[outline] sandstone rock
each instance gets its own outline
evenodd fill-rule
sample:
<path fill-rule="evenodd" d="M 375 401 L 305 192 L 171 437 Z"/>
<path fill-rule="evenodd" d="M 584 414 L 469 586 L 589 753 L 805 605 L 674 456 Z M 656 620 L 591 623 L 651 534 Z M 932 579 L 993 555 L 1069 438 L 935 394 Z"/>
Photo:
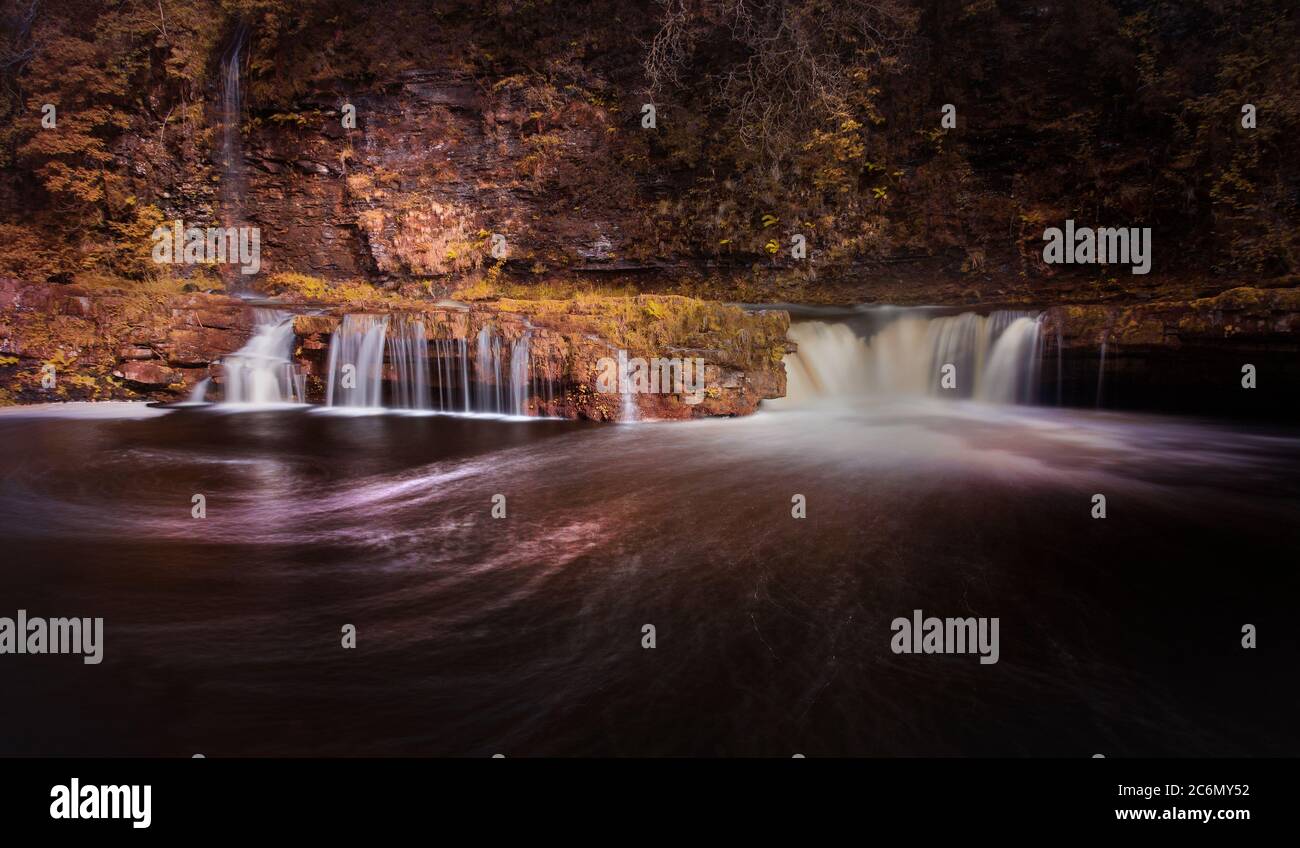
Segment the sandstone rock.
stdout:
<path fill-rule="evenodd" d="M 197 366 L 206 364 L 238 349 L 247 339 L 248 333 L 232 329 L 210 328 L 192 328 L 187 327 L 174 329 L 171 333 L 167 349 L 167 359 L 170 364 L 180 366 Z"/>
<path fill-rule="evenodd" d="M 155 356 L 153 349 L 147 346 L 133 345 L 128 345 L 120 348 L 117 355 L 119 360 L 142 360 L 153 359 Z"/>
<path fill-rule="evenodd" d="M 183 372 L 167 367 L 158 361 L 146 361 L 132 360 L 124 362 L 112 371 L 113 375 L 130 383 L 147 388 L 159 388 L 168 386 L 174 383 L 183 382 Z"/>

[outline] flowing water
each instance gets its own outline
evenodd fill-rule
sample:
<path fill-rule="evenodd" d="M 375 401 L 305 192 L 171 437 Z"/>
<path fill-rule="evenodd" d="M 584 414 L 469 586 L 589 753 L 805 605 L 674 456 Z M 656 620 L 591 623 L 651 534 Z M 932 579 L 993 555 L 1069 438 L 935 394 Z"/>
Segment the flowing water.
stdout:
<path fill-rule="evenodd" d="M 243 103 L 241 80 L 241 69 L 248 42 L 248 29 L 241 25 L 236 31 L 223 57 L 221 65 L 221 135 L 222 183 L 224 215 L 228 227 L 242 221 L 245 186 L 241 128 Z"/>
<path fill-rule="evenodd" d="M 530 407 L 530 398 L 553 399 L 553 386 L 534 378 L 528 331 L 507 346 L 492 327 L 484 327 L 478 335 L 473 353 L 464 339 L 428 339 L 423 320 L 403 315 L 347 314 L 331 337 L 326 378 L 325 406 L 376 411 L 385 409 L 523 417 L 535 414 Z"/>
<path fill-rule="evenodd" d="M 326 405 L 367 409 L 383 408 L 383 364 L 389 315 L 349 314 L 343 317 L 341 325 L 331 338 L 326 386 Z"/>
<path fill-rule="evenodd" d="M 1292 598 L 1300 587 L 1300 434 L 1289 430 L 1018 403 L 1034 380 L 1033 315 L 958 316 L 900 312 L 796 324 L 790 397 L 746 418 L 614 427 L 567 421 L 395 415 L 335 416 L 304 407 L 222 415 L 207 409 L 44 408 L 0 413 L 0 529 L 8 553 L 0 575 L 1 614 L 104 616 L 105 661 L 92 667 L 73 657 L 3 657 L 9 698 L 0 699 L 1 753 L 227 755 L 909 755 L 1300 755 Z M 1001 657 L 893 654 L 890 623 L 918 608 L 926 615 L 999 617 Z M 490 333 L 467 344 L 432 345 L 430 366 L 459 374 L 437 404 L 468 407 L 474 369 L 510 369 L 510 347 Z M 362 355 L 376 324 L 359 320 L 338 345 Z M 932 381 L 942 364 L 956 365 L 956 389 Z M 1245 623 L 1258 627 L 1259 649 L 1240 647 Z M 1107 495 L 1108 517 L 1091 518 L 1093 494 Z M 206 496 L 207 518 L 191 517 L 193 494 Z M 356 649 L 340 646 L 343 625 L 356 626 Z M 793 496 L 806 498 L 807 518 L 791 517 Z M 495 495 L 506 496 L 507 517 L 492 518 Z M 644 626 L 655 627 L 655 648 L 643 648 Z"/>
<path fill-rule="evenodd" d="M 423 321 L 416 319 L 403 319 L 398 321 L 395 328 L 388 333 L 389 358 L 393 365 L 395 398 L 393 404 L 396 408 L 412 410 L 430 410 L 432 406 L 428 383 L 429 373 L 428 342 Z"/>
<path fill-rule="evenodd" d="M 269 309 L 256 309 L 254 334 L 243 348 L 222 358 L 224 403 L 230 405 L 249 405 L 260 406 L 305 402 L 304 379 L 292 358 L 295 339 L 291 314 Z M 206 397 L 207 381 L 203 381 L 190 398 L 191 402 L 202 402 Z"/>

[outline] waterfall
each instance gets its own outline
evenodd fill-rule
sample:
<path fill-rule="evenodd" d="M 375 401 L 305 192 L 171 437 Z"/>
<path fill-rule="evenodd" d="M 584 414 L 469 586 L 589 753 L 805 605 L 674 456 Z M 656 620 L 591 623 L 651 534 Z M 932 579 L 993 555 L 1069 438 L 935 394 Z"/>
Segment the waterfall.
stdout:
<path fill-rule="evenodd" d="M 624 390 L 621 396 L 621 406 L 619 419 L 620 423 L 632 423 L 640 420 L 640 410 L 635 396 L 633 376 L 634 369 L 629 361 L 626 373 L 621 376 Z"/>
<path fill-rule="evenodd" d="M 872 314 L 876 320 L 868 330 L 849 322 L 807 321 L 792 324 L 789 334 L 799 351 L 786 357 L 789 400 L 793 402 L 819 396 L 948 396 L 1000 403 L 1033 402 L 1037 389 L 1042 348 L 1039 313 L 1000 310 L 987 316 L 970 313 L 934 317 L 918 311 L 891 311 Z M 942 368 L 954 365 L 956 386 L 950 390 L 941 385 Z"/>
<path fill-rule="evenodd" d="M 531 332 L 526 331 L 512 344 L 510 368 L 510 414 L 516 416 L 526 416 L 529 384 Z"/>
<path fill-rule="evenodd" d="M 222 84 L 222 97 L 221 101 L 223 192 L 227 225 L 235 225 L 242 217 L 242 204 L 244 195 L 242 139 L 240 129 L 242 114 L 241 66 L 248 39 L 248 30 L 242 23 L 237 29 L 221 64 Z"/>
<path fill-rule="evenodd" d="M 195 385 L 190 394 L 186 402 L 190 404 L 205 404 L 207 392 L 211 384 L 211 378 L 204 378 Z"/>
<path fill-rule="evenodd" d="M 373 408 L 382 407 L 382 374 L 385 340 L 389 319 L 387 315 L 347 314 L 331 339 L 326 390 L 326 406 Z"/>
<path fill-rule="evenodd" d="M 511 416 L 530 416 L 529 401 L 534 390 L 532 377 L 531 331 L 525 330 L 522 335 L 506 347 L 501 336 L 491 326 L 483 326 L 476 337 L 473 373 L 475 386 L 471 400 L 469 385 L 468 344 L 462 341 L 459 358 L 464 411 Z M 455 398 L 454 386 L 448 396 Z"/>
<path fill-rule="evenodd" d="M 224 404 L 255 404 L 298 403 L 305 402 L 304 378 L 292 360 L 295 339 L 292 314 L 269 309 L 255 309 L 254 335 L 240 350 L 221 359 L 224 388 Z"/>
<path fill-rule="evenodd" d="M 530 358 L 530 370 L 538 376 L 531 379 L 527 390 L 537 399 L 538 415 L 542 414 L 542 410 L 551 411 L 555 398 L 555 389 L 554 382 L 549 378 L 545 356 L 538 357 L 534 366 L 531 361 L 533 354 L 530 348 L 529 354 Z"/>
<path fill-rule="evenodd" d="M 492 334 L 490 328 L 485 326 L 480 331 L 477 337 L 476 356 L 475 361 L 477 377 L 475 404 L 476 410 L 497 411 L 494 404 L 495 398 L 489 380 L 494 372 L 500 369 L 493 369 L 492 360 L 493 347 L 492 342 Z"/>
<path fill-rule="evenodd" d="M 437 380 L 437 391 L 434 408 L 441 412 L 470 413 L 473 409 L 470 398 L 471 384 L 469 376 L 469 353 L 468 342 L 463 339 L 436 339 L 432 342 L 434 353 L 434 368 Z"/>
<path fill-rule="evenodd" d="M 1039 371 L 1042 354 L 1042 345 L 1039 318 L 1015 317 L 996 338 L 981 380 L 976 385 L 975 398 L 997 403 L 1032 403 L 1039 380 Z"/>
<path fill-rule="evenodd" d="M 393 371 L 393 406 L 400 409 L 427 410 L 431 408 L 431 402 L 428 383 L 429 369 L 428 342 L 425 336 L 425 326 L 422 320 L 412 318 L 399 320 L 387 337 L 390 363 Z"/>

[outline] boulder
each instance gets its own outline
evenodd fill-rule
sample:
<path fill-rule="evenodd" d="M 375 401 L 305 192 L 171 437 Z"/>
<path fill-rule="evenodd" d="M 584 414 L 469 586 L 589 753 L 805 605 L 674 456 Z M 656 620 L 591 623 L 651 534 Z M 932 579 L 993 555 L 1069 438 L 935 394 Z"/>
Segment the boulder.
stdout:
<path fill-rule="evenodd" d="M 156 360 L 145 361 L 139 360 L 131 360 L 122 363 L 112 371 L 113 375 L 129 383 L 146 388 L 163 388 L 175 383 L 180 383 L 184 381 L 184 374 L 178 370 L 170 368 Z"/>

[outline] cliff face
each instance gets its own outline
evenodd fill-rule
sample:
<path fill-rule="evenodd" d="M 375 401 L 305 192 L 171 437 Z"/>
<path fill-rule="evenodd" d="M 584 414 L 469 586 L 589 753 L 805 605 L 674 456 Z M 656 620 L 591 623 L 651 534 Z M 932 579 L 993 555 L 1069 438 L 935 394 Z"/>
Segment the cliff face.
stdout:
<path fill-rule="evenodd" d="M 618 0 L 557 2 L 196 0 L 175 4 L 46 3 L 0 51 L 0 190 L 0 266 L 5 334 L 0 368 L 10 400 L 43 400 L 32 363 L 77 372 L 72 394 L 175 396 L 205 377 L 252 332 L 247 308 L 206 292 L 300 289 L 335 310 L 430 310 L 442 296 L 475 302 L 470 312 L 535 323 L 542 342 L 586 358 L 586 344 L 565 329 L 584 323 L 601 342 L 651 357 L 664 353 L 642 338 L 620 339 L 628 295 L 654 292 L 733 302 L 1055 307 L 1049 349 L 1060 327 L 1060 395 L 1089 403 L 1105 346 L 1113 398 L 1123 396 L 1125 369 L 1156 368 L 1176 401 L 1197 369 L 1160 368 L 1190 357 L 1284 356 L 1295 333 L 1286 320 L 1249 319 L 1250 332 L 1229 332 L 1212 297 L 1244 285 L 1278 292 L 1271 316 L 1286 315 L 1295 290 L 1299 120 L 1290 55 L 1297 19 L 1286 2 L 1133 5 L 1109 0 L 831 4 L 803 0 L 759 5 L 742 21 L 733 3 L 644 4 Z M 249 223 L 261 232 L 261 270 L 254 278 L 204 264 L 159 267 L 150 257 L 150 233 L 173 219 L 196 225 Z M 1043 229 L 1070 218 L 1096 226 L 1151 226 L 1155 247 L 1152 274 L 1130 275 L 1127 268 L 1043 264 Z M 744 356 L 724 352 L 710 381 L 734 412 L 779 389 L 760 360 L 778 346 L 764 334 Z M 618 296 L 593 316 L 580 301 L 548 302 L 576 279 Z M 652 344 L 717 353 L 722 343 L 677 326 Z M 58 125 L 43 127 L 38 110 L 57 103 Z M 575 386 L 588 379 L 566 360 L 564 378 Z M 1257 125 L 1243 124 L 1245 102 L 1260 106 Z M 793 236 L 806 237 L 807 257 L 791 256 Z M 368 304 L 372 283 L 387 300 Z M 600 417 L 592 407 L 562 413 Z"/>
<path fill-rule="evenodd" d="M 290 122 L 258 122 L 249 128 L 242 167 L 246 168 L 244 207 L 248 221 L 263 228 L 263 274 L 292 270 L 334 279 L 364 277 L 380 281 L 420 279 L 449 282 L 503 259 L 500 270 L 523 279 L 542 279 L 572 271 L 619 271 L 638 265 L 629 258 L 654 248 L 650 201 L 620 163 L 630 144 L 611 141 L 616 129 L 627 136 L 628 118 L 570 91 L 557 94 L 544 119 L 530 105 L 523 84 L 507 79 L 486 88 L 452 67 L 413 70 L 363 91 L 308 99 Z M 344 127 L 345 106 L 355 110 L 355 128 Z M 492 253 L 492 235 L 505 237 L 499 256 Z"/>
<path fill-rule="evenodd" d="M 135 279 L 155 272 L 139 250 L 158 221 L 179 218 L 205 226 L 241 209 L 267 231 L 269 270 L 384 279 L 454 276 L 494 262 L 482 242 L 501 232 L 511 245 L 506 270 L 524 276 L 654 267 L 784 283 L 800 300 L 847 283 L 855 300 L 891 300 L 896 269 L 920 267 L 933 284 L 928 303 L 976 289 L 982 301 L 1062 271 L 1041 263 L 1042 230 L 1071 217 L 1092 226 L 1151 226 L 1157 245 L 1155 275 L 1210 272 L 1235 282 L 1296 274 L 1298 108 L 1290 53 L 1298 22 L 1286 1 L 1142 5 L 1109 0 L 836 4 L 703 2 L 395 0 L 380 5 L 343 0 L 194 0 L 180 8 L 70 0 L 35 6 L 0 54 L 0 256 L 0 273 L 44 279 L 98 269 Z M 794 234 L 807 237 L 808 261 L 788 255 Z M 42 105 L 58 106 L 58 127 L 42 126 Z M 880 292 L 859 284 L 864 275 L 885 277 Z M 1118 280 L 1121 293 L 1148 280 Z"/>

